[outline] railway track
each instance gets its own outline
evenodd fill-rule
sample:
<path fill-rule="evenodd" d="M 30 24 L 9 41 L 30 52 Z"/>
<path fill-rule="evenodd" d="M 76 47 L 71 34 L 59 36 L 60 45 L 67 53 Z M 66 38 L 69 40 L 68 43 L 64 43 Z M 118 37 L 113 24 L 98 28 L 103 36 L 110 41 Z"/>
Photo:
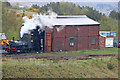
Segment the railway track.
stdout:
<path fill-rule="evenodd" d="M 75 58 L 79 60 L 83 60 L 92 59 L 94 56 L 95 58 L 109 56 L 114 57 L 118 55 L 119 54 L 113 53 L 111 54 L 85 54 L 71 55 L 72 54 L 68 55 L 55 55 L 57 54 L 53 55 L 46 55 L 42 56 L 42 55 L 37 56 L 39 55 L 35 56 L 30 56 L 26 55 L 28 56 L 24 55 L 18 55 L 20 54 L 16 55 L 12 56 L 14 55 L 10 55 L 2 56 L 2 58 L 13 59 L 27 59 L 31 58 L 42 59 L 42 58 L 50 60 L 57 59 L 66 60 L 71 59 L 75 59 Z"/>

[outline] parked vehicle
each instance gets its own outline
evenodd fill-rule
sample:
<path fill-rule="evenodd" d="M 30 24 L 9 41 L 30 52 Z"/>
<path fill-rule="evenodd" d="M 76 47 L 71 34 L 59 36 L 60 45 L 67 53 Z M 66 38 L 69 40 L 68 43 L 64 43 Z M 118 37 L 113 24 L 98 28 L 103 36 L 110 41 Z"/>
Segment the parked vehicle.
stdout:
<path fill-rule="evenodd" d="M 4 48 L 9 46 L 9 40 L 7 40 L 5 33 L 0 33 L 0 45 L 2 45 L 3 50 Z"/>
<path fill-rule="evenodd" d="M 118 48 L 120 48 L 120 40 L 118 43 Z"/>

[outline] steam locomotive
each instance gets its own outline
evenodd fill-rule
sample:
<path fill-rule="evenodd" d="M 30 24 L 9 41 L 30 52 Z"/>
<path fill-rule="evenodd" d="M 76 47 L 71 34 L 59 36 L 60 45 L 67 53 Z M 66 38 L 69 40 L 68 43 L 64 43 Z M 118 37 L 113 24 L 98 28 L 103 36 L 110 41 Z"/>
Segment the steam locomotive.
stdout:
<path fill-rule="evenodd" d="M 30 34 L 25 33 L 21 39 L 17 41 L 14 41 L 14 38 L 13 41 L 9 41 L 9 46 L 7 47 L 5 47 L 5 51 L 6 51 L 11 54 L 12 53 L 17 53 L 32 52 L 44 52 L 44 43 L 43 45 L 44 41 L 45 31 L 40 31 L 39 32 L 40 28 L 39 26 L 36 26 L 36 29 L 31 30 L 30 33 Z"/>

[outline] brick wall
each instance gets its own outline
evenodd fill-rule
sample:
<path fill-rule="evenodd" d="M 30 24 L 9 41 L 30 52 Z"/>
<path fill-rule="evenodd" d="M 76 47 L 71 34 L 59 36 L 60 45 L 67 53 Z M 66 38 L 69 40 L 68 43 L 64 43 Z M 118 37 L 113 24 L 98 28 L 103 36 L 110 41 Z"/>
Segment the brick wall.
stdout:
<path fill-rule="evenodd" d="M 67 26 L 63 28 L 62 27 L 60 31 L 57 26 L 56 25 L 53 29 L 53 38 L 52 47 L 53 51 L 61 51 L 59 50 L 66 51 L 71 51 L 75 50 L 90 49 L 99 48 L 99 36 L 98 38 L 99 34 L 99 26 Z M 74 39 L 74 46 L 70 46 L 70 38 L 73 37 Z M 95 37 L 95 44 L 93 44 L 91 43 L 92 37 Z M 58 29 L 59 31 L 57 31 Z"/>
<path fill-rule="evenodd" d="M 105 37 L 101 36 L 99 36 L 100 44 L 100 48 L 105 48 Z"/>

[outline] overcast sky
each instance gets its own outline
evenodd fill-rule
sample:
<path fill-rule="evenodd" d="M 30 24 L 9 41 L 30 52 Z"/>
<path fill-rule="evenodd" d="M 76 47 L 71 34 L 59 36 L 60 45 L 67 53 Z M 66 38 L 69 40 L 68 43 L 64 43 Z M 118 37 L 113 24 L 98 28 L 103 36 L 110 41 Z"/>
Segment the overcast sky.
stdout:
<path fill-rule="evenodd" d="M 65 1 L 72 2 L 119 2 L 120 0 L 3 0 L 3 1 L 16 2 L 60 2 L 62 1 L 67 2 Z"/>

